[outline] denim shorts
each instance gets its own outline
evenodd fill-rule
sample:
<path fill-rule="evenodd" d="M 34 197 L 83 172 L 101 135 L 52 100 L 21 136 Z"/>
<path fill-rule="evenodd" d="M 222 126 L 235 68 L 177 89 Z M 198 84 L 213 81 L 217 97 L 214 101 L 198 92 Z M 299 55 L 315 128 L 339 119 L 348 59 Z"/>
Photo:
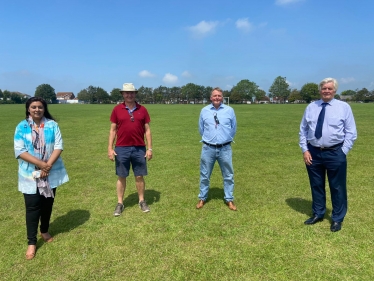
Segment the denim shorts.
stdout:
<path fill-rule="evenodd" d="M 116 174 L 121 177 L 129 177 L 130 165 L 131 164 L 133 172 L 134 172 L 134 176 L 143 176 L 147 175 L 146 154 L 146 148 L 143 146 L 128 146 L 124 147 L 120 146 L 119 147 L 115 147 L 115 151 L 117 155 L 115 156 Z"/>

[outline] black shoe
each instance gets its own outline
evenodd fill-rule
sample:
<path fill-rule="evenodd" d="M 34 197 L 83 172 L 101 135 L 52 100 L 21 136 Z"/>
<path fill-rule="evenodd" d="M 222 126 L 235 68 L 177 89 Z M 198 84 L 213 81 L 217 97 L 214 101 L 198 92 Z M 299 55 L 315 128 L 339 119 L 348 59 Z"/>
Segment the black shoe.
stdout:
<path fill-rule="evenodd" d="M 323 220 L 323 216 L 322 218 L 315 216 L 313 217 L 312 217 L 305 221 L 304 224 L 308 225 L 312 225 L 318 222 L 324 221 Z"/>
<path fill-rule="evenodd" d="M 341 224 L 343 223 L 339 222 L 332 222 L 330 229 L 332 232 L 336 232 L 340 230 L 341 230 Z"/>

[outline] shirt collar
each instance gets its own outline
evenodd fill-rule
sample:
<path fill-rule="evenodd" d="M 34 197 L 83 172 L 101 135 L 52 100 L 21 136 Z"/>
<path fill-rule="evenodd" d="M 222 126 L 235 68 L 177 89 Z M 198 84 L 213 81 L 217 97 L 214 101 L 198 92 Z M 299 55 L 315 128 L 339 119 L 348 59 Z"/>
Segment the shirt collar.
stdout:
<path fill-rule="evenodd" d="M 328 105 L 332 105 L 335 101 L 335 98 L 334 98 L 328 102 L 327 103 Z M 320 98 L 319 102 L 320 100 L 319 105 L 322 105 L 322 103 L 326 103 L 321 99 Z"/>
<path fill-rule="evenodd" d="M 220 108 L 223 108 L 224 107 L 224 103 L 223 105 L 222 101 L 218 109 L 217 110 Z M 214 105 L 213 104 L 212 102 L 211 104 L 211 109 L 215 109 Z"/>
<path fill-rule="evenodd" d="M 136 102 L 135 103 L 135 108 L 132 110 L 138 110 L 140 108 L 140 104 Z M 125 103 L 124 101 L 122 104 L 122 109 L 124 109 L 128 110 L 128 108 Z"/>

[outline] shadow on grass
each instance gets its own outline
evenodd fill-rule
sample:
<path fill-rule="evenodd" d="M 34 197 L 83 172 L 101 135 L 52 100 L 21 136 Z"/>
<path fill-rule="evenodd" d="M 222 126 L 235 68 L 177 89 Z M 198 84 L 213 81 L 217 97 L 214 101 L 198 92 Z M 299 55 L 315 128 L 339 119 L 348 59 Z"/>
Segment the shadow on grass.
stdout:
<path fill-rule="evenodd" d="M 219 188 L 215 187 L 214 188 L 210 188 L 208 193 L 208 197 L 206 201 L 207 202 L 209 202 L 211 200 L 222 199 L 220 200 L 224 201 L 224 192 L 223 188 Z"/>
<path fill-rule="evenodd" d="M 313 215 L 311 210 L 312 202 L 311 200 L 307 200 L 302 198 L 289 198 L 285 200 L 288 205 L 293 209 L 296 211 L 306 215 L 311 216 Z M 330 213 L 330 211 L 327 207 L 326 209 L 326 214 L 329 213 Z M 327 215 L 324 217 L 331 220 L 331 217 Z"/>
<path fill-rule="evenodd" d="M 79 226 L 84 224 L 90 217 L 90 212 L 86 210 L 73 210 L 71 211 L 70 211 L 64 215 L 57 218 L 50 224 L 50 229 L 52 229 L 53 234 L 56 235 L 60 233 L 68 232 L 78 227 Z"/>
<path fill-rule="evenodd" d="M 78 227 L 79 226 L 84 224 L 90 217 L 90 212 L 86 210 L 81 210 L 77 209 L 79 210 L 73 210 L 55 219 L 50 225 L 50 233 L 54 236 L 61 233 L 68 232 Z M 40 238 L 37 243 L 37 247 L 40 246 L 45 243 L 42 238 Z"/>
<path fill-rule="evenodd" d="M 144 198 L 148 205 L 152 205 L 154 202 L 158 202 L 160 199 L 160 192 L 150 189 L 146 189 L 145 191 Z M 139 201 L 137 192 L 134 192 L 125 198 L 123 203 L 125 207 L 129 207 L 133 206 L 138 205 Z"/>

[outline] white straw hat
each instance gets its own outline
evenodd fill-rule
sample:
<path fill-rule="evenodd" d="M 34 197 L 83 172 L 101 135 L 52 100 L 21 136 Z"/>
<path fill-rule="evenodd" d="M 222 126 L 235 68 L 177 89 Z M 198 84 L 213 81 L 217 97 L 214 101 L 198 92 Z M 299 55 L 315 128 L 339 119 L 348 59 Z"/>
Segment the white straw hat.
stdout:
<path fill-rule="evenodd" d="M 119 91 L 122 92 L 129 92 L 129 91 L 133 92 L 137 92 L 139 90 L 136 90 L 133 84 L 134 83 L 124 83 L 123 85 L 123 89 Z"/>

